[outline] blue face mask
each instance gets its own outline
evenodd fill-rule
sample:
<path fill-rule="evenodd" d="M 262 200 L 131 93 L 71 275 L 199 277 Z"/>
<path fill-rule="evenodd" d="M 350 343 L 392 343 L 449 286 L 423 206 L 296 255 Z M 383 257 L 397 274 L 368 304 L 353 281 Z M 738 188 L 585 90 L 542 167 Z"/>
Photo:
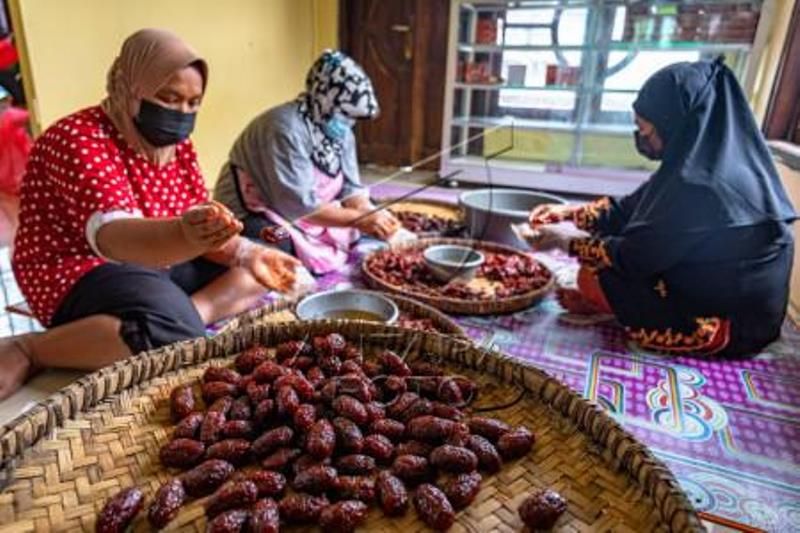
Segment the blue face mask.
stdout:
<path fill-rule="evenodd" d="M 324 125 L 324 131 L 326 135 L 333 140 L 342 141 L 345 137 L 348 130 L 352 129 L 355 123 L 353 119 L 349 118 L 337 113 L 332 116 Z"/>

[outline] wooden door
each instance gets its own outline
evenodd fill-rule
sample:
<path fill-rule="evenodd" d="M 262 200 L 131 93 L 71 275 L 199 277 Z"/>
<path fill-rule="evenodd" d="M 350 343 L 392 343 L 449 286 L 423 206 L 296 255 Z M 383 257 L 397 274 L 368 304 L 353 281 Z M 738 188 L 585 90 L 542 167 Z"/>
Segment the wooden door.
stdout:
<path fill-rule="evenodd" d="M 408 165 L 440 150 L 446 57 L 448 0 L 341 0 L 341 40 L 344 50 L 362 65 L 374 84 L 382 114 L 377 119 L 359 123 L 356 130 L 360 161 L 365 162 L 398 166 Z M 438 166 L 438 161 L 434 161 L 432 167 Z"/>

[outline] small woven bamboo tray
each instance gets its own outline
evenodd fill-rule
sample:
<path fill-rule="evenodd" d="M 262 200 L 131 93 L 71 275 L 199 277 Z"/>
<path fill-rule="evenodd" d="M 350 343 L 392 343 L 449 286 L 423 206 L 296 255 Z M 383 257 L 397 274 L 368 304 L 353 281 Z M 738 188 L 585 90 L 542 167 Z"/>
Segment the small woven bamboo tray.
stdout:
<path fill-rule="evenodd" d="M 430 306 L 419 302 L 413 299 L 393 294 L 379 293 L 391 299 L 397 304 L 402 316 L 418 319 L 429 319 L 437 332 L 447 335 L 462 338 L 467 338 L 466 332 L 451 318 Z M 221 334 L 248 326 L 253 326 L 271 323 L 289 322 L 298 320 L 294 312 L 298 301 L 286 301 L 263 307 L 243 313 L 232 319 L 217 334 Z"/>
<path fill-rule="evenodd" d="M 381 252 L 381 250 L 371 253 L 362 260 L 362 270 L 366 283 L 373 288 L 392 293 L 403 293 L 444 312 L 466 315 L 488 315 L 512 313 L 530 307 L 542 300 L 555 284 L 555 277 L 550 272 L 550 279 L 547 284 L 539 289 L 527 293 L 505 298 L 473 299 L 464 299 L 441 296 L 434 296 L 416 291 L 412 288 L 393 285 L 380 278 L 368 268 L 368 261 L 374 255 Z M 509 246 L 491 242 L 460 239 L 432 238 L 401 244 L 391 247 L 391 251 L 418 250 L 434 245 L 451 244 L 472 247 L 482 251 L 523 255 L 527 254 Z"/>
<path fill-rule="evenodd" d="M 437 232 L 422 232 L 416 234 L 421 238 L 453 237 L 462 233 L 466 227 L 464 221 L 464 214 L 462 209 L 459 205 L 441 200 L 418 198 L 381 198 L 374 201 L 379 205 L 386 205 L 388 210 L 395 213 L 404 212 L 409 212 L 432 216 L 436 216 L 448 220 L 453 220 L 460 223 L 460 229 L 454 234 L 444 234 Z"/>
<path fill-rule="evenodd" d="M 410 358 L 434 357 L 449 370 L 473 378 L 481 388 L 474 409 L 494 407 L 489 415 L 534 429 L 538 439 L 531 454 L 507 464 L 498 474 L 484 477 L 482 489 L 471 507 L 459 513 L 453 531 L 521 531 L 516 509 L 533 489 L 550 486 L 568 499 L 568 509 L 557 525 L 560 531 L 658 532 L 704 532 L 696 512 L 668 469 L 645 447 L 595 404 L 590 403 L 542 371 L 504 355 L 485 351 L 463 340 L 360 322 L 296 322 L 248 327 L 216 337 L 181 343 L 133 357 L 80 379 L 5 428 L 0 438 L 6 485 L 0 496 L 0 532 L 93 530 L 95 518 L 109 496 L 136 484 L 149 499 L 160 484 L 171 477 L 159 464 L 158 450 L 169 438 L 169 394 L 174 386 L 195 381 L 209 364 L 223 364 L 240 351 L 256 344 L 271 345 L 288 340 L 337 331 L 353 341 L 368 339 L 368 344 L 408 353 Z M 371 531 L 419 531 L 425 529 L 412 510 L 399 519 L 388 519 L 373 508 L 363 529 Z M 203 499 L 185 506 L 167 529 L 185 531 L 204 531 Z M 134 531 L 149 530 L 141 514 L 134 524 Z"/>

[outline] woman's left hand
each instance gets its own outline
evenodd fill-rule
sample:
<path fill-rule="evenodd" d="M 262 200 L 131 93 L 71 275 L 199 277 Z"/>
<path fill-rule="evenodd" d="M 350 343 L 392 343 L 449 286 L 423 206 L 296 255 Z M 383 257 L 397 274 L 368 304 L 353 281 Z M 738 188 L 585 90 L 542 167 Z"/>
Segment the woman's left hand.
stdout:
<path fill-rule="evenodd" d="M 576 228 L 570 223 L 560 223 L 536 227 L 537 235 L 528 241 L 535 251 L 547 251 L 555 249 L 559 249 L 566 252 L 569 248 L 570 243 L 573 239 L 586 238 L 588 234 Z"/>
<path fill-rule="evenodd" d="M 247 269 L 256 280 L 265 287 L 279 292 L 286 293 L 292 291 L 296 277 L 296 268 L 301 264 L 299 260 L 277 249 L 259 245 L 243 239 L 239 246 L 246 249 L 237 252 L 237 265 Z"/>

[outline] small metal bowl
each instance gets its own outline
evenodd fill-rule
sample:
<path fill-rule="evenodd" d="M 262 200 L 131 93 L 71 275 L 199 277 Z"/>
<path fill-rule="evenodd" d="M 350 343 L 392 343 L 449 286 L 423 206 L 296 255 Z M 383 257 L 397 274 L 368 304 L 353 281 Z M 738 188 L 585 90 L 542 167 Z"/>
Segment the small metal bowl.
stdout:
<path fill-rule="evenodd" d="M 399 318 L 399 310 L 396 304 L 389 298 L 377 292 L 362 290 L 346 289 L 348 290 L 332 290 L 314 294 L 306 297 L 296 307 L 295 314 L 302 320 L 327 319 L 338 319 L 361 320 L 391 324 Z"/>
<path fill-rule="evenodd" d="M 451 245 L 435 245 L 427 248 L 422 254 L 428 267 L 436 279 L 442 282 L 447 282 L 455 280 L 468 281 L 474 278 L 478 268 L 485 262 L 485 257 L 481 252 L 465 246 Z"/>

